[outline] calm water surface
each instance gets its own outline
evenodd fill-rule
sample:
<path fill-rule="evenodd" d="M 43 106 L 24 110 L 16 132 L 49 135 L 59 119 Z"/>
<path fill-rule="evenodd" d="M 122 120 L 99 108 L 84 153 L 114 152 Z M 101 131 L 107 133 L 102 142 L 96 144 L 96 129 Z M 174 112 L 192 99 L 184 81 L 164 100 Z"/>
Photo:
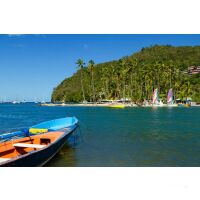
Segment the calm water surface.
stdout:
<path fill-rule="evenodd" d="M 200 166 L 200 107 L 182 108 L 137 108 L 115 109 L 96 107 L 41 107 L 34 104 L 6 105 L 0 104 L 0 133 L 12 131 L 27 127 L 38 123 L 44 121 L 67 116 L 76 116 L 80 121 L 81 133 L 75 143 L 71 141 L 70 143 L 66 144 L 63 148 L 46 166 Z"/>

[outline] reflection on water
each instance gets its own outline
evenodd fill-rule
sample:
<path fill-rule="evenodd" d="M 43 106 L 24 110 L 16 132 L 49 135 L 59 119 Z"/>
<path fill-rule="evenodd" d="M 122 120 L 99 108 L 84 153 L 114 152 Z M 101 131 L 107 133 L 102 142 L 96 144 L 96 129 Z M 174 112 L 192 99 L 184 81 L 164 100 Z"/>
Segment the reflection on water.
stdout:
<path fill-rule="evenodd" d="M 12 128 L 16 129 L 29 126 L 43 121 L 68 116 L 75 116 L 80 120 L 81 134 L 74 144 L 73 139 L 65 145 L 62 149 L 46 166 L 200 166 L 200 108 L 134 108 L 120 109 L 75 107 L 41 107 L 31 104 L 29 105 L 0 105 L 0 127 L 2 132 L 6 132 Z"/>
<path fill-rule="evenodd" d="M 70 146 L 67 144 L 63 146 L 63 147 L 45 166 L 55 167 L 55 166 L 57 167 L 62 166 L 66 166 L 71 167 L 76 166 L 76 162 L 75 149 Z"/>

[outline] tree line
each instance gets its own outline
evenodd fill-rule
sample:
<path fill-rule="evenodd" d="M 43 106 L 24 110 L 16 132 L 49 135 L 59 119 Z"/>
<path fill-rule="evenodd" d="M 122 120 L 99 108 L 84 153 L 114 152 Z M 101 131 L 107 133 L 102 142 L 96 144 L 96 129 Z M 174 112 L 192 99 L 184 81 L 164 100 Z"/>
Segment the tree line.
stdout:
<path fill-rule="evenodd" d="M 167 94 L 169 89 L 172 88 L 174 92 L 175 99 L 179 98 L 181 99 L 192 96 L 193 100 L 200 101 L 200 79 L 199 74 L 191 76 L 186 73 L 186 70 L 188 66 L 200 64 L 200 47 L 192 48 L 194 47 L 174 47 L 167 45 L 169 46 L 155 46 L 143 49 L 139 52 L 130 56 L 124 57 L 118 60 L 105 63 L 97 64 L 91 59 L 86 66 L 82 59 L 78 59 L 76 63 L 77 67 L 77 72 L 71 77 L 63 81 L 53 92 L 52 97 L 52 101 L 75 102 L 81 102 L 85 101 L 94 102 L 101 101 L 107 99 L 129 99 L 134 102 L 139 103 L 151 99 L 153 90 L 157 88 L 162 99 L 166 101 Z"/>

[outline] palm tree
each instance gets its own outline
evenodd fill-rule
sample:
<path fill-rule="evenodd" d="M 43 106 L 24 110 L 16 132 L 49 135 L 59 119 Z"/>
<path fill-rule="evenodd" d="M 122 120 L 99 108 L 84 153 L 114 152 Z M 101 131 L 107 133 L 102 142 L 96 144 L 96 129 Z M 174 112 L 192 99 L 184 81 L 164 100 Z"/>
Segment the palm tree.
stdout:
<path fill-rule="evenodd" d="M 184 93 L 186 98 L 188 98 L 191 93 L 191 84 L 189 80 L 185 80 L 185 84 L 184 82 L 183 87 Z"/>
<path fill-rule="evenodd" d="M 129 86 L 130 90 L 130 96 L 131 100 L 132 100 L 136 99 L 134 98 L 136 95 L 136 84 L 137 68 L 138 63 L 137 59 L 130 57 L 132 58 L 128 58 L 128 64 L 130 68 L 130 75 L 129 73 L 130 79 L 130 84 L 129 82 L 130 88 Z M 133 94 L 133 90 L 134 92 L 134 97 Z"/>
<path fill-rule="evenodd" d="M 114 66 L 116 65 L 111 65 L 110 68 L 111 68 L 110 73 L 111 78 L 112 82 L 112 92 L 110 92 L 114 95 L 112 95 L 116 100 L 116 98 L 119 99 L 120 97 L 120 66 L 118 65 Z"/>
<path fill-rule="evenodd" d="M 162 63 L 160 61 L 156 61 L 154 64 L 154 67 L 156 71 L 155 72 L 156 84 L 158 88 L 159 94 L 160 92 L 160 88 L 161 90 L 160 84 L 161 80 L 161 76 L 163 72 L 162 69 Z"/>
<path fill-rule="evenodd" d="M 121 58 L 123 59 L 120 59 L 119 63 L 121 68 L 120 71 L 121 71 L 120 76 L 121 74 L 121 78 L 123 81 L 123 98 L 125 102 L 126 93 L 125 91 L 126 83 L 127 75 L 131 68 L 130 67 L 127 63 L 126 58 Z"/>
<path fill-rule="evenodd" d="M 91 77 L 91 82 L 93 94 L 93 102 L 96 102 L 95 92 L 94 81 L 94 69 L 95 63 L 92 59 L 91 61 L 90 59 L 88 67 Z"/>
<path fill-rule="evenodd" d="M 179 69 L 175 67 L 174 68 L 172 77 L 173 83 L 174 81 L 173 87 L 174 85 L 174 98 L 175 100 L 178 94 L 179 91 L 180 93 L 181 79 L 181 74 Z"/>
<path fill-rule="evenodd" d="M 113 92 L 112 89 L 109 93 L 109 85 L 111 89 L 112 77 L 112 67 L 110 67 L 111 69 L 110 71 L 108 66 L 106 66 L 104 67 L 101 69 L 101 73 L 102 75 L 100 79 L 102 83 L 103 86 L 102 91 L 104 91 L 105 97 L 105 98 L 110 99 L 108 98 L 112 97 Z M 109 79 L 111 78 L 110 85 L 109 83 Z"/>
<path fill-rule="evenodd" d="M 85 99 L 85 95 L 83 83 L 83 75 L 82 70 L 83 72 L 84 64 L 85 64 L 82 59 L 78 59 L 76 63 L 78 66 L 77 66 L 80 71 L 81 77 L 81 85 L 83 98 L 83 102 L 87 101 Z"/>

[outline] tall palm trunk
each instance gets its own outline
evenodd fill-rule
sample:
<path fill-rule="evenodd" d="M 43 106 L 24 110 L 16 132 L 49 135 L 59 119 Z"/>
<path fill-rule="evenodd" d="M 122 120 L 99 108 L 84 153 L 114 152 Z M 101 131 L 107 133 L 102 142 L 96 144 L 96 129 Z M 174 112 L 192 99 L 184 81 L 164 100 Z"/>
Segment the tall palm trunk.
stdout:
<path fill-rule="evenodd" d="M 83 101 L 87 100 L 85 98 L 85 93 L 83 83 L 83 74 L 84 64 L 85 64 L 82 59 L 78 59 L 76 63 L 78 66 L 79 71 L 80 69 L 80 77 L 81 75 L 80 79 L 82 92 L 83 97 Z"/>
<path fill-rule="evenodd" d="M 81 86 L 82 90 L 83 100 L 85 103 L 85 95 L 83 83 L 83 79 L 82 68 L 81 71 Z"/>
<path fill-rule="evenodd" d="M 124 89 L 123 87 L 123 100 L 125 103 L 125 97 L 126 95 L 125 86 L 126 88 L 125 83 L 125 79 L 123 82 Z"/>
<path fill-rule="evenodd" d="M 109 82 L 107 78 L 106 79 L 106 97 L 107 99 L 110 98 L 109 93 Z M 111 91 L 111 93 L 112 93 L 112 92 Z"/>
<path fill-rule="evenodd" d="M 94 75 L 92 71 L 92 83 L 93 97 L 93 101 L 96 102 L 95 92 L 94 81 Z"/>
<path fill-rule="evenodd" d="M 91 61 L 90 59 L 88 67 L 90 74 L 91 78 L 91 82 L 92 96 L 93 102 L 96 102 L 95 90 L 94 83 L 94 71 L 95 63 L 92 59 Z"/>
<path fill-rule="evenodd" d="M 130 88 L 130 96 L 132 102 L 133 99 L 133 74 L 131 74 Z"/>

